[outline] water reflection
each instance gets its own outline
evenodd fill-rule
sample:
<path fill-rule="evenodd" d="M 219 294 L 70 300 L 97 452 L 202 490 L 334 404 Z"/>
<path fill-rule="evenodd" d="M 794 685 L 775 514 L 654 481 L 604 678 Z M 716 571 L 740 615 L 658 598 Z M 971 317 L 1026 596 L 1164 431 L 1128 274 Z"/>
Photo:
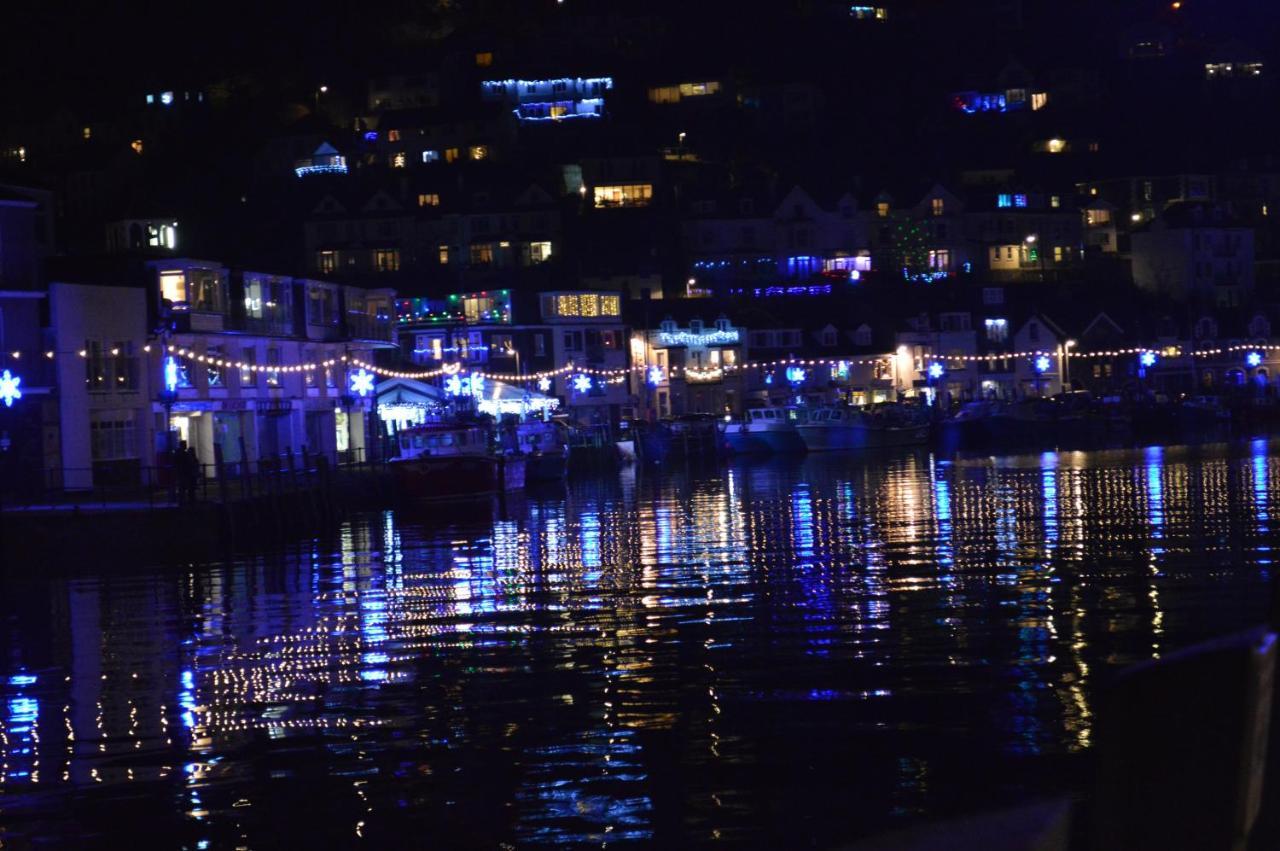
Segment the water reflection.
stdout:
<path fill-rule="evenodd" d="M 707 474 L 577 481 L 561 493 L 534 497 L 511 520 L 429 529 L 411 512 L 370 515 L 283 557 L 124 575 L 15 582 L 0 602 L 0 838 L 112 843 L 140 823 L 171 847 L 290 847 L 369 840 L 377 847 L 416 845 L 426 835 L 454 845 L 664 843 L 825 844 L 909 819 L 989 804 L 993 788 L 1025 797 L 1070 782 L 1055 766 L 1090 746 L 1098 673 L 1231 629 L 1259 615 L 1269 568 L 1275 446 L 1257 441 L 1241 446 L 957 459 L 910 453 L 877 461 L 831 459 L 743 464 Z"/>

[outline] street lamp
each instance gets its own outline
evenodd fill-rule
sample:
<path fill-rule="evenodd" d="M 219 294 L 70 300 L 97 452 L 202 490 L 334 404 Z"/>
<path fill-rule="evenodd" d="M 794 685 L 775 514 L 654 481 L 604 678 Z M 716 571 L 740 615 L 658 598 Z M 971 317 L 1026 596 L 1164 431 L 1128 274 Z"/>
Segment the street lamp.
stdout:
<path fill-rule="evenodd" d="M 1077 345 L 1077 341 L 1073 339 L 1068 339 L 1063 345 L 1061 359 L 1063 389 L 1068 392 L 1072 389 L 1069 376 L 1069 367 L 1070 349 Z"/>

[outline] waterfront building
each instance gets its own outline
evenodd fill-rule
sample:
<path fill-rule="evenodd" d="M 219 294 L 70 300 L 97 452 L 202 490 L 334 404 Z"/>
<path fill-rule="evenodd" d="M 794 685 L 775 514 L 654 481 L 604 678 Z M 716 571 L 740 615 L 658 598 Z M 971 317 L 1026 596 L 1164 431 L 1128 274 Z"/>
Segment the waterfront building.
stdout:
<path fill-rule="evenodd" d="M 366 421 L 372 406 L 372 376 L 356 363 L 371 363 L 377 350 L 393 347 L 392 292 L 227 267 L 218 263 L 185 257 L 87 268 L 71 265 L 55 270 L 50 287 L 50 329 L 57 364 L 60 485 L 70 488 L 137 481 L 145 469 L 165 463 L 169 450 L 183 440 L 213 475 L 218 464 L 231 473 L 279 464 L 282 456 L 304 452 L 338 462 L 368 458 L 376 440 Z"/>
<path fill-rule="evenodd" d="M 638 414 L 662 418 L 687 414 L 730 414 L 741 410 L 744 388 L 749 380 L 745 371 L 740 368 L 745 362 L 746 332 L 722 315 L 709 325 L 700 318 L 690 318 L 685 326 L 668 317 L 662 320 L 655 329 L 633 331 L 631 338 L 632 391 L 638 400 Z"/>

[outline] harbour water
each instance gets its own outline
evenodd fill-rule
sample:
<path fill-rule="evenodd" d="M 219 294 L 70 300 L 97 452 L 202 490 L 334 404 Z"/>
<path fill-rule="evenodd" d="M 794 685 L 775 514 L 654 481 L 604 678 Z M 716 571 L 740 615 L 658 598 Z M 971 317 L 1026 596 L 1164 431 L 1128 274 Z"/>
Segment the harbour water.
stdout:
<path fill-rule="evenodd" d="M 271 556 L 185 566 L 7 565 L 0 605 L 0 846 L 231 848 L 701 845 L 821 847 L 919 821 L 1005 805 L 1078 788 L 1087 777 L 1097 694 L 1114 670 L 1264 618 L 1280 494 L 1280 443 L 1244 443 L 949 459 L 927 452 L 742 462 L 698 473 L 624 473 L 572 481 L 508 506 L 503 519 L 404 509 L 356 517 L 325 537 Z"/>

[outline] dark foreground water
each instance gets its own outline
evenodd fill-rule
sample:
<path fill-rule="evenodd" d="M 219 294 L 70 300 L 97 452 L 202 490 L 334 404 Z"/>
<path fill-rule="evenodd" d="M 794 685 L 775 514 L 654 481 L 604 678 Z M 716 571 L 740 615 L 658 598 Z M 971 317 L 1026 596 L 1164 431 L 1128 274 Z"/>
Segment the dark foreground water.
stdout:
<path fill-rule="evenodd" d="M 0 846 L 221 848 L 438 847 L 735 843 L 784 847 L 823 846 L 902 824 L 1072 789 L 1086 776 L 1097 692 L 1112 670 L 1260 619 L 1266 603 L 1274 512 L 1280 511 L 1280 445 L 1254 444 L 948 460 L 926 454 L 739 464 L 703 474 L 594 478 L 531 497 L 505 520 L 440 516 L 439 509 L 371 514 L 289 554 L 226 563 L 120 571 L 85 566 L 41 580 L 47 564 L 10 565 L 0 605 Z"/>

